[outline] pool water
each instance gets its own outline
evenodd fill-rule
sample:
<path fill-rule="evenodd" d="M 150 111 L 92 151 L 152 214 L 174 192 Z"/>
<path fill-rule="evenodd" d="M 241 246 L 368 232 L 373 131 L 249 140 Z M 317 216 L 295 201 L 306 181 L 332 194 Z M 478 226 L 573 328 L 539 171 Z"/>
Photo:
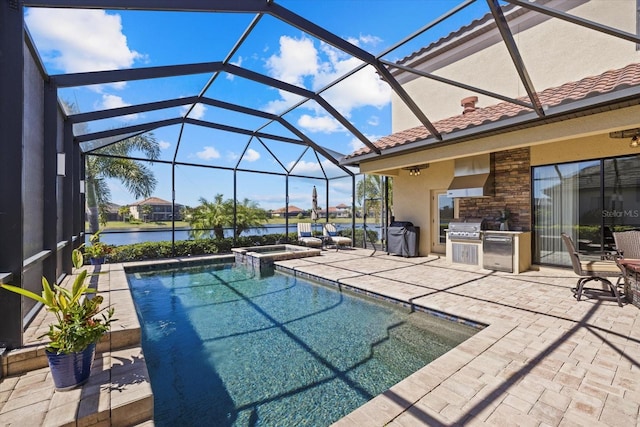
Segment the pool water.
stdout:
<path fill-rule="evenodd" d="M 143 331 L 143 347 L 155 400 L 155 425 L 160 426 L 232 425 L 281 426 L 322 426 L 331 424 L 479 331 L 474 328 L 408 310 L 396 305 L 357 296 L 279 273 L 266 278 L 243 266 L 218 265 L 134 273 L 128 275 Z"/>

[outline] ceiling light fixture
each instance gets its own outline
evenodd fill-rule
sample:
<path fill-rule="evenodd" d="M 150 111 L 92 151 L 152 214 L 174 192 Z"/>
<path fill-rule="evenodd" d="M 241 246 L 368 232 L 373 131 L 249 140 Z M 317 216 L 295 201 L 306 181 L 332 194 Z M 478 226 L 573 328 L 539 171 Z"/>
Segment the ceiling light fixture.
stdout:
<path fill-rule="evenodd" d="M 417 165 L 405 168 L 402 169 L 407 170 L 408 170 L 410 176 L 417 176 L 421 175 L 421 170 L 429 167 L 429 164 L 420 164 L 422 165 Z"/>
<path fill-rule="evenodd" d="M 629 145 L 632 148 L 636 148 L 640 147 L 640 128 L 636 128 L 632 129 L 629 129 L 621 131 L 610 132 L 609 135 L 610 138 L 620 139 L 624 139 L 631 138 Z"/>

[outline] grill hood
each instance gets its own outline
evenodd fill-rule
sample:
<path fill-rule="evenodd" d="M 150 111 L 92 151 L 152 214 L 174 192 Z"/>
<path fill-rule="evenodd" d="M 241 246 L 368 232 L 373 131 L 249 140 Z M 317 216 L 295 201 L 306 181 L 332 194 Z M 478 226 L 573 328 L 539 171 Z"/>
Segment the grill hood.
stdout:
<path fill-rule="evenodd" d="M 492 196 L 494 191 L 494 182 L 493 175 L 491 171 L 491 161 L 490 154 L 487 154 L 455 160 L 454 177 L 448 188 L 447 193 L 448 197 L 485 197 Z"/>

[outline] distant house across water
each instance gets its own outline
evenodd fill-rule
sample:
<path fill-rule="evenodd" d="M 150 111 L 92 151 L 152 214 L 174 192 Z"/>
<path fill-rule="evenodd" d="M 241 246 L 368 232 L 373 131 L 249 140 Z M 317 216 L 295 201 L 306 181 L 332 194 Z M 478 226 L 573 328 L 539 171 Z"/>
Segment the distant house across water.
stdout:
<path fill-rule="evenodd" d="M 285 207 L 276 209 L 271 211 L 271 215 L 274 217 L 283 217 L 281 218 L 288 217 L 297 217 L 300 213 L 304 213 L 305 212 L 301 209 L 291 204 L 288 208 L 288 213 Z"/>
<path fill-rule="evenodd" d="M 168 201 L 155 197 L 149 197 L 147 198 L 133 203 L 129 205 L 129 208 L 132 218 L 140 220 L 155 221 L 169 221 L 173 219 L 172 207 L 172 203 Z M 176 220 L 181 219 L 181 212 L 183 205 L 175 203 L 175 212 Z"/>

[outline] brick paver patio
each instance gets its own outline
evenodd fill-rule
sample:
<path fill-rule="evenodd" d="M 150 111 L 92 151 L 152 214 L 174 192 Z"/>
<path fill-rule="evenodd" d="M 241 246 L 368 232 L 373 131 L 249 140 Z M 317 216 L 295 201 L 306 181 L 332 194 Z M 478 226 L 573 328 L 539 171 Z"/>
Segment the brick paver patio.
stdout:
<path fill-rule="evenodd" d="M 280 266 L 293 274 L 337 283 L 346 288 L 354 288 L 488 325 L 476 335 L 336 423 L 340 426 L 494 425 L 569 426 L 638 426 L 640 395 L 640 310 L 630 304 L 620 308 L 615 302 L 591 299 L 577 302 L 570 291 L 577 279 L 571 270 L 545 268 L 516 275 L 451 264 L 438 257 L 403 258 L 378 252 L 372 257 L 370 249 L 323 251 L 322 256 L 278 262 Z M 82 412 L 84 421 L 74 424 L 67 411 L 57 418 L 56 408 L 76 410 L 81 406 L 73 401 L 74 394 L 53 392 L 46 368 L 2 379 L 0 383 L 0 422 L 20 423 L 20 410 L 33 419 L 47 420 L 48 425 L 106 425 L 100 411 L 93 418 Z M 121 291 L 126 283 L 120 264 L 103 268 L 112 288 Z M 139 377 L 137 381 L 118 383 L 118 397 L 129 388 L 141 387 Z M 135 354 L 129 354 L 117 360 L 144 361 L 137 348 Z M 135 313 L 117 312 L 133 323 Z M 112 385 L 109 406 L 117 404 Z M 96 400 L 95 408 L 104 406 L 103 400 Z M 131 311 L 132 306 L 127 303 L 121 307 Z"/>

